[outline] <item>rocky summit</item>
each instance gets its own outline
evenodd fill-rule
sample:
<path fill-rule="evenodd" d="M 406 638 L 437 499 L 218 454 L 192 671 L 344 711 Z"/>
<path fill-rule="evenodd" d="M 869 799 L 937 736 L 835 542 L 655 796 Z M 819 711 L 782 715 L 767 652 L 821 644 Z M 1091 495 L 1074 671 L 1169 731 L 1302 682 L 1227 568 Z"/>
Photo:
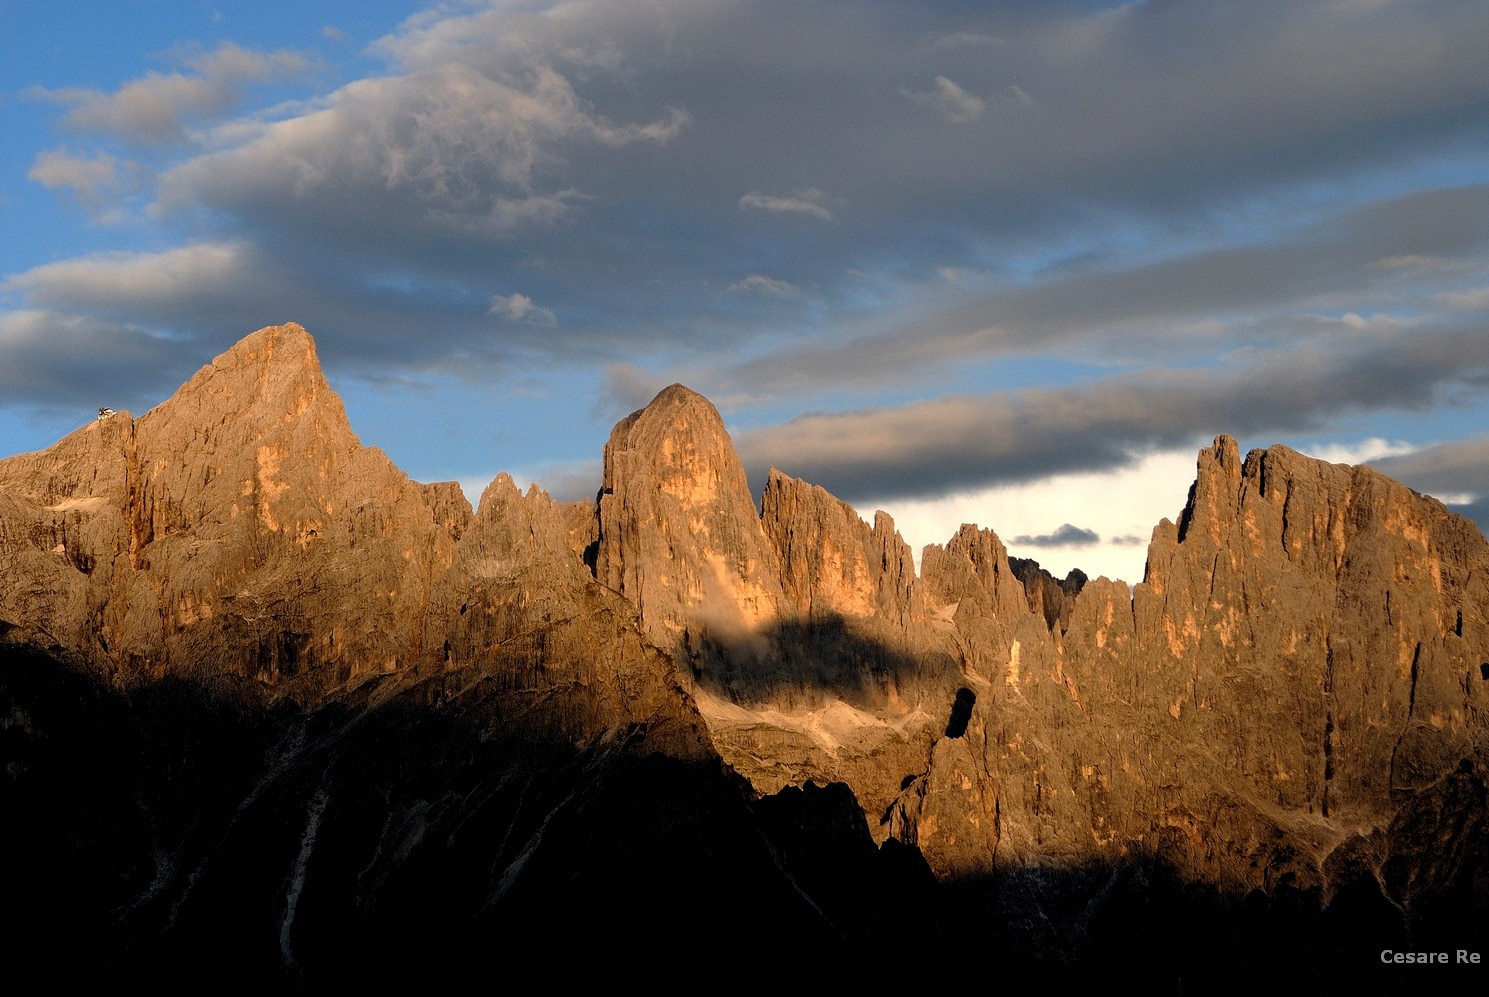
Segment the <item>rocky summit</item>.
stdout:
<path fill-rule="evenodd" d="M 1051 576 L 972 524 L 915 560 L 884 512 L 870 524 L 824 489 L 773 470 L 758 505 L 717 410 L 678 384 L 613 429 L 596 502 L 569 506 L 498 476 L 473 510 L 455 484 L 417 484 L 354 435 L 305 330 L 288 324 L 250 334 L 144 416 L 102 415 L 45 451 L 0 460 L 0 716 L 4 716 L 4 873 L 10 961 L 64 976 L 302 989 L 456 981 L 523 963 L 549 975 L 672 980 L 703 969 L 732 984 L 904 981 L 1131 978 L 1173 993 L 1249 989 L 1265 978 L 1316 987 L 1355 979 L 1375 992 L 1426 985 L 1380 952 L 1484 951 L 1489 894 L 1489 544 L 1471 523 L 1372 469 L 1326 464 L 1279 445 L 1242 456 L 1227 436 L 1199 454 L 1196 480 L 1178 521 L 1156 525 L 1141 582 Z"/>

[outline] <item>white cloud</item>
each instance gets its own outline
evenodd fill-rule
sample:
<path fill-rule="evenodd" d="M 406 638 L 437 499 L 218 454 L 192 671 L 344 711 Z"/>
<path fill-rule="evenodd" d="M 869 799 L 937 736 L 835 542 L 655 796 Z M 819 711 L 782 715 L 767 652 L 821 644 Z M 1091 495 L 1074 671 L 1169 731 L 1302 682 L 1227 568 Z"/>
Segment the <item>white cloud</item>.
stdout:
<path fill-rule="evenodd" d="M 1489 437 L 1480 436 L 1411 450 L 1404 449 L 1379 457 L 1370 458 L 1372 465 L 1413 487 L 1429 492 L 1446 502 L 1464 502 L 1489 493 Z"/>
<path fill-rule="evenodd" d="M 602 481 L 603 469 L 600 460 L 550 462 L 506 472 L 523 493 L 535 486 L 558 502 L 593 501 Z M 456 481 L 473 508 L 478 508 L 481 496 L 489 485 L 503 472 L 494 471 L 461 477 Z"/>
<path fill-rule="evenodd" d="M 1356 442 L 1332 442 L 1313 445 L 1302 445 L 1297 448 L 1318 459 L 1333 463 L 1356 465 L 1374 461 L 1381 458 L 1411 454 L 1421 448 L 1413 444 L 1400 441 L 1391 441 L 1376 437 Z"/>
<path fill-rule="evenodd" d="M 0 407 L 24 403 L 45 408 L 77 408 L 81 418 L 101 404 L 122 409 L 152 395 L 154 388 L 163 388 L 191 367 L 181 362 L 180 352 L 171 341 L 130 325 L 41 309 L 0 311 L 0 384 Z"/>
<path fill-rule="evenodd" d="M 533 363 L 548 371 L 630 360 L 663 372 L 697 370 L 755 426 L 812 409 L 909 404 L 939 391 L 982 390 L 976 361 L 1011 399 L 1022 380 L 1049 392 L 1004 404 L 925 406 L 925 418 L 864 419 L 863 475 L 833 464 L 857 424 L 804 423 L 800 445 L 844 495 L 919 494 L 1114 462 L 1133 449 L 1188 444 L 1190 430 L 1325 434 L 1353 415 L 1484 398 L 1484 338 L 1461 309 L 1487 307 L 1474 266 L 1482 266 L 1487 198 L 1470 152 L 1485 120 L 1487 15 L 1474 5 L 1428 0 L 1392 15 L 1343 21 L 1308 3 L 1228 15 L 1222 3 L 1130 4 L 1117 16 L 1080 5 L 958 6 L 927 36 L 885 0 L 850 18 L 825 5 L 787 5 L 768 18 L 748 4 L 626 0 L 442 4 L 405 22 L 369 54 L 386 60 L 379 74 L 293 104 L 255 107 L 266 54 L 224 48 L 133 82 L 51 95 L 78 128 L 91 113 L 107 158 L 82 146 L 34 158 L 33 180 L 87 198 L 136 194 L 125 158 L 164 169 L 153 228 L 108 234 L 172 252 L 92 256 L 32 269 L 8 282 L 25 307 L 84 315 L 204 343 L 289 317 L 313 327 L 329 358 L 370 379 L 446 374 L 474 379 Z M 110 136 L 179 140 L 186 146 L 123 152 Z M 1411 316 L 1412 335 L 1388 336 L 1390 316 Z M 1049 535 L 1060 518 L 1012 534 Z M 1131 384 L 1111 385 L 1101 373 L 1129 371 Z"/>
<path fill-rule="evenodd" d="M 1003 92 L 1005 100 L 1023 107 L 1028 107 L 1033 105 L 1033 99 L 1023 88 L 1017 85 L 1009 85 Z"/>
<path fill-rule="evenodd" d="M 1074 547 L 1078 548 L 1094 546 L 1101 542 L 1101 537 L 1096 531 L 1065 522 L 1050 533 L 1037 535 L 1022 534 L 1009 538 L 1008 544 L 1020 547 L 1055 548 L 1062 547 Z"/>
<path fill-rule="evenodd" d="M 528 487 L 535 485 L 559 502 L 580 501 L 593 502 L 602 482 L 603 472 L 602 464 L 599 458 L 573 461 L 547 462 L 528 468 L 520 468 L 510 474 L 513 480 Z"/>
<path fill-rule="evenodd" d="M 61 150 L 49 150 L 38 155 L 27 177 L 49 189 L 70 189 L 86 209 L 94 211 L 102 207 L 122 186 L 121 169 L 132 170 L 134 165 L 107 154 L 100 154 L 91 158 L 76 157 Z"/>
<path fill-rule="evenodd" d="M 751 209 L 774 213 L 798 213 L 826 220 L 832 220 L 832 212 L 819 202 L 826 198 L 823 193 L 815 189 L 797 190 L 790 196 L 785 197 L 765 194 L 757 191 L 748 192 L 739 199 L 740 209 Z"/>
<path fill-rule="evenodd" d="M 1439 296 L 1436 300 L 1450 309 L 1468 311 L 1489 308 L 1489 287 L 1469 291 L 1454 293 L 1446 293 Z"/>
<path fill-rule="evenodd" d="M 951 265 L 944 265 L 936 268 L 937 275 L 946 282 L 961 288 L 967 289 L 979 287 L 988 283 L 989 273 L 984 269 L 975 267 Z"/>
<path fill-rule="evenodd" d="M 789 297 L 797 293 L 797 288 L 789 282 L 771 278 L 758 274 L 751 274 L 743 279 L 732 284 L 726 289 L 728 293 L 750 293 L 776 297 Z"/>
<path fill-rule="evenodd" d="M 79 308 L 150 304 L 231 288 L 247 280 L 255 268 L 251 251 L 239 243 L 207 242 L 156 253 L 114 251 L 45 264 L 6 278 L 0 285 L 6 291 L 22 291 L 33 305 Z"/>
<path fill-rule="evenodd" d="M 77 130 L 110 133 L 131 142 L 149 145 L 166 145 L 186 139 L 185 123 L 191 120 L 208 119 L 231 112 L 241 101 L 246 84 L 264 82 L 278 76 L 300 76 L 311 64 L 304 55 L 288 51 L 256 52 L 227 43 L 215 50 L 186 60 L 194 74 L 152 72 L 110 93 L 87 88 L 31 89 L 30 95 L 73 106 L 62 123 Z"/>
<path fill-rule="evenodd" d="M 488 314 L 498 316 L 510 321 L 551 326 L 556 325 L 556 317 L 551 309 L 537 306 L 529 296 L 519 293 L 515 293 L 507 296 L 496 295 L 491 298 Z"/>
<path fill-rule="evenodd" d="M 907 90 L 901 90 L 905 96 L 918 103 L 932 108 L 948 122 L 961 124 L 974 121 L 982 115 L 986 103 L 981 98 L 968 92 L 946 76 L 936 76 L 934 90 L 924 92 Z M 1017 87 L 1012 87 L 1015 92 L 1027 102 L 1027 95 Z"/>
<path fill-rule="evenodd" d="M 550 224 L 563 218 L 588 195 L 571 187 L 545 185 L 544 176 L 563 170 L 567 150 L 586 141 L 613 148 L 636 143 L 665 144 L 687 124 L 687 114 L 675 108 L 651 122 L 617 125 L 596 114 L 561 73 L 544 64 L 510 79 L 494 79 L 458 63 L 412 74 L 360 80 L 331 94 L 319 109 L 268 125 L 240 146 L 187 161 L 162 177 L 159 206 L 166 210 L 205 204 L 240 215 L 269 214 L 316 237 L 366 241 L 358 225 L 375 225 L 385 234 L 390 227 L 503 235 L 523 226 Z"/>
<path fill-rule="evenodd" d="M 962 48 L 1007 49 L 1010 44 L 1008 39 L 994 35 L 968 31 L 961 31 L 935 38 L 929 43 L 932 49 Z"/>
<path fill-rule="evenodd" d="M 1394 270 L 1452 269 L 1462 265 L 1459 262 L 1428 254 L 1414 253 L 1400 253 L 1380 258 L 1372 262 L 1372 266 L 1382 269 Z"/>

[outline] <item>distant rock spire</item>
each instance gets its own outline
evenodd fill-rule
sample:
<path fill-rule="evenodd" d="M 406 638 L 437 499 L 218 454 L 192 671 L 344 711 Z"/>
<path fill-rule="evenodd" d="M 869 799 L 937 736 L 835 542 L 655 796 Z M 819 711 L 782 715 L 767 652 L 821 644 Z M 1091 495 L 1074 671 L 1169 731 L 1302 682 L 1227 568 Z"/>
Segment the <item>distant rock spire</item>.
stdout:
<path fill-rule="evenodd" d="M 781 588 L 779 559 L 766 540 L 742 466 L 717 410 L 703 396 L 675 383 L 615 427 L 604 450 L 604 477 L 597 510 L 599 532 L 595 566 L 596 579 L 631 600 L 657 644 L 678 654 L 681 661 L 700 651 L 704 639 L 724 641 L 747 652 L 758 646 L 759 636 L 779 621 L 787 601 Z"/>

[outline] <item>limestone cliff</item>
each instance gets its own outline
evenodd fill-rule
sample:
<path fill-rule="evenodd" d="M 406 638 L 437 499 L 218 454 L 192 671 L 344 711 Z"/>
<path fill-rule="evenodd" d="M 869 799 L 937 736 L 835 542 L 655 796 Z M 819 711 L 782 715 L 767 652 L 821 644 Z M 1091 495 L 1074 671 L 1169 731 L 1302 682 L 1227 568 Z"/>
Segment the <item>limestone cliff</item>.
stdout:
<path fill-rule="evenodd" d="M 174 675 L 218 683 L 255 695 L 320 703 L 373 678 L 390 676 L 392 689 L 436 677 L 447 697 L 481 682 L 555 696 L 544 719 L 593 737 L 618 724 L 654 718 L 663 722 L 683 757 L 703 751 L 696 714 L 664 659 L 640 636 L 628 605 L 595 585 L 569 547 L 568 523 L 560 509 L 541 492 L 519 497 L 507 477 L 493 482 L 475 516 L 457 485 L 413 483 L 378 450 L 361 446 L 320 369 L 313 341 L 302 327 L 289 324 L 256 331 L 203 368 L 169 399 L 137 420 L 122 412 L 86 425 L 48 451 L 0 460 L 0 568 L 19 583 L 0 590 L 0 616 L 9 642 L 35 646 L 87 667 L 128 688 Z"/>
<path fill-rule="evenodd" d="M 1064 579 L 1056 579 L 1036 561 L 1031 559 L 1009 558 L 1011 568 L 1024 585 L 1030 610 L 1043 615 L 1051 629 L 1058 627 L 1062 632 L 1068 628 L 1069 619 L 1075 600 L 1081 589 L 1089 579 L 1081 569 L 1072 569 Z"/>
<path fill-rule="evenodd" d="M 780 558 L 783 586 L 797 618 L 816 621 L 836 619 L 883 622 L 902 634 L 924 615 L 923 600 L 909 549 L 895 530 L 892 518 L 880 511 L 870 528 L 851 507 L 819 487 L 787 476 L 772 468 L 763 493 L 761 516 L 763 527 Z"/>
<path fill-rule="evenodd" d="M 594 574 L 602 584 L 626 597 L 637 608 L 652 640 L 701 672 L 705 658 L 725 647 L 725 680 L 762 664 L 769 652 L 758 636 L 781 618 L 784 603 L 777 555 L 766 545 L 743 470 L 717 412 L 707 400 L 678 384 L 661 392 L 648 407 L 618 423 L 604 449 L 604 479 L 596 510 L 598 529 Z"/>
<path fill-rule="evenodd" d="M 47 643 L 129 682 L 206 669 L 231 677 L 296 689 L 397 670 L 419 647 L 429 587 L 450 565 L 456 542 L 471 512 L 459 493 L 414 484 L 378 450 L 361 447 L 317 363 L 312 339 L 292 324 L 257 331 L 203 368 L 171 398 L 137 420 L 122 412 L 81 428 L 50 451 L 0 461 L 0 492 L 23 506 L 35 524 L 28 544 L 11 537 L 2 554 L 22 577 L 49 579 L 30 593 L 32 608 L 13 605 L 14 593 L 0 595 L 0 617 L 47 633 Z"/>
<path fill-rule="evenodd" d="M 879 813 L 893 800 L 904 773 L 917 768 L 950 704 L 955 685 L 950 660 L 925 638 L 922 601 L 910 553 L 886 515 L 869 528 L 850 507 L 816 487 L 773 472 L 760 511 L 755 509 L 741 464 L 716 409 L 702 397 L 676 384 L 616 426 L 605 449 L 604 478 L 595 511 L 594 571 L 596 580 L 628 599 L 653 642 L 674 654 L 683 680 L 688 680 L 714 742 L 726 760 L 764 793 L 809 781 L 850 780 L 866 808 Z M 888 832 L 876 819 L 872 828 L 880 839 Z"/>
<path fill-rule="evenodd" d="M 815 486 L 771 472 L 757 522 L 726 434 L 712 407 L 676 386 L 618 426 L 607 451 L 606 485 L 599 502 L 600 578 L 629 598 L 652 633 L 687 640 L 703 714 L 723 755 L 763 793 L 812 778 L 845 779 L 859 796 L 876 834 L 915 844 L 941 875 L 968 875 L 1050 861 L 1077 864 L 1151 854 L 1209 880 L 1252 889 L 1281 878 L 1332 889 L 1331 857 L 1372 840 L 1373 867 L 1382 878 L 1392 826 L 1462 769 L 1477 781 L 1485 759 L 1476 665 L 1489 655 L 1482 629 L 1489 550 L 1472 525 L 1373 471 L 1322 464 L 1279 446 L 1242 460 L 1228 437 L 1201 454 L 1194 491 L 1177 527 L 1165 521 L 1155 529 L 1146 579 L 1133 589 L 1106 579 L 1057 582 L 1030 562 L 1012 562 L 994 533 L 967 525 L 946 545 L 926 548 L 919 578 L 887 515 L 865 524 L 850 507 Z M 713 684 L 696 635 L 715 632 L 724 606 L 735 645 L 769 649 L 751 677 Z M 692 592 L 686 600 L 637 594 L 637 578 L 663 579 L 662 592 Z M 694 565 L 734 565 L 702 582 Z"/>
<path fill-rule="evenodd" d="M 362 446 L 321 372 L 310 335 L 294 324 L 254 332 L 193 376 L 173 397 L 139 418 L 119 412 L 39 452 L 0 460 L 0 673 L 10 743 L 5 792 L 24 810 L 113 753 L 137 760 L 101 829 L 136 849 L 100 872 L 101 909 L 172 940 L 168 954 L 200 941 L 178 926 L 178 909 L 218 911 L 196 884 L 279 911 L 279 967 L 297 966 L 295 911 L 306 888 L 312 908 L 408 930 L 398 899 L 484 871 L 449 923 L 519 925 L 554 883 L 613 902 L 610 876 L 641 851 L 664 867 L 668 853 L 714 868 L 736 863 L 731 884 L 815 939 L 863 938 L 868 945 L 892 936 L 854 883 L 928 897 L 932 873 L 992 921 L 1012 953 L 1125 937 L 1113 912 L 1167 875 L 1220 896 L 1326 911 L 1331 902 L 1374 913 L 1404 931 L 1438 911 L 1478 908 L 1489 875 L 1489 544 L 1468 521 L 1368 468 L 1323 464 L 1279 445 L 1243 457 L 1228 437 L 1201 452 L 1187 506 L 1154 529 L 1145 579 L 1058 581 L 1012 558 L 993 531 L 970 524 L 922 553 L 919 572 L 891 519 L 868 522 L 821 487 L 772 471 L 758 509 L 718 411 L 676 384 L 615 427 L 593 505 L 562 504 L 493 480 L 474 511 L 454 485 L 409 481 L 380 451 Z M 268 886 L 213 870 L 259 868 L 248 826 L 275 842 Z M 53 757 L 79 730 L 101 730 L 98 761 Z M 195 689 L 181 741 L 155 742 L 179 695 Z M 193 744 L 209 744 L 226 769 L 181 780 Z M 317 834 L 356 859 L 327 861 Z"/>
<path fill-rule="evenodd" d="M 962 532 L 947 550 L 927 549 L 924 574 L 937 602 L 958 597 L 954 619 L 969 685 L 980 694 L 966 736 L 981 741 L 979 750 L 936 757 L 899 806 L 900 832 L 943 868 L 962 868 L 993 851 L 998 863 L 1109 861 L 1132 854 L 1155 853 L 1205 879 L 1253 889 L 1281 879 L 1331 889 L 1334 857 L 1363 851 L 1377 879 L 1408 845 L 1393 829 L 1437 808 L 1456 781 L 1482 786 L 1486 744 L 1481 663 L 1489 656 L 1484 620 L 1489 549 L 1473 525 L 1370 469 L 1327 465 L 1278 446 L 1240 459 L 1233 440 L 1223 437 L 1200 455 L 1197 481 L 1178 527 L 1166 521 L 1155 529 L 1145 580 L 1133 589 L 1103 579 L 1087 584 L 1073 603 L 1066 632 L 1050 632 L 1021 616 L 1001 548 L 990 535 Z M 1449 853 L 1426 865 L 1460 861 Z M 1422 867 L 1420 880 L 1445 874 Z M 935 791 L 946 781 L 963 791 Z"/>

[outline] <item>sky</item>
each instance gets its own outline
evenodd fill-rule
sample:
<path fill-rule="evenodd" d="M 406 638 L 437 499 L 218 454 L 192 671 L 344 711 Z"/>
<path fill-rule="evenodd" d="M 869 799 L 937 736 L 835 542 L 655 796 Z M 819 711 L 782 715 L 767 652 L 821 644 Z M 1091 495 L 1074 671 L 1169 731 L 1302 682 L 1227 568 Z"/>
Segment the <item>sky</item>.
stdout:
<path fill-rule="evenodd" d="M 1246 448 L 1282 443 L 1331 461 L 1369 462 L 1489 526 L 1489 5 L 1479 0 L 1201 0 L 985 2 L 910 0 L 521 0 L 438 4 L 386 0 L 55 2 L 0 1 L 0 455 L 45 448 L 105 405 L 142 413 L 247 332 L 292 320 L 308 328 L 357 433 L 418 480 L 459 480 L 472 495 L 501 470 L 568 500 L 593 496 L 610 427 L 671 382 L 685 383 L 718 405 L 758 493 L 769 465 L 827 488 L 865 514 L 887 509 L 915 550 L 975 521 L 1048 568 L 1140 581 L 1152 526 L 1182 510 L 1199 448 L 1226 432 Z"/>

